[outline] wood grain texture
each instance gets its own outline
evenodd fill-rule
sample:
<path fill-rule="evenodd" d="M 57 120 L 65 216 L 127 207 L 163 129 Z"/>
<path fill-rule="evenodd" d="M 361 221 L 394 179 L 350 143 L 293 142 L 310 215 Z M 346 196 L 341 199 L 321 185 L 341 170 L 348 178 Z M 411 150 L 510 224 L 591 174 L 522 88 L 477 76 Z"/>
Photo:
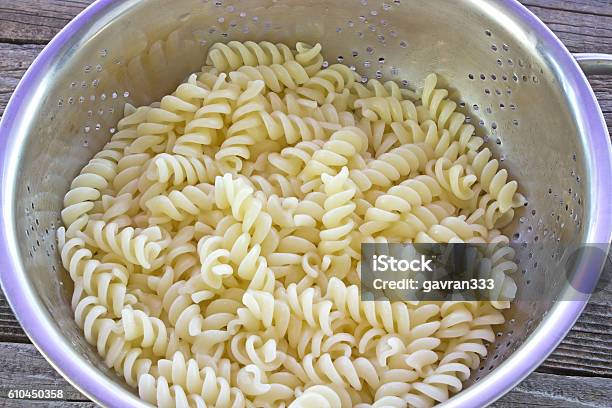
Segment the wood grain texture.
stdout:
<path fill-rule="evenodd" d="M 491 406 L 497 408 L 535 407 L 568 408 L 603 407 L 611 407 L 610 398 L 612 394 L 612 380 L 605 378 L 598 378 L 576 377 L 539 373 L 534 373 L 511 391 Z"/>
<path fill-rule="evenodd" d="M 29 44 L 9 44 L 0 42 L 0 118 L 3 113 L 7 103 L 12 93 L 19 81 L 33 61 L 43 48 L 43 45 Z M 2 15 L 0 10 L 0 16 Z"/>
<path fill-rule="evenodd" d="M 522 2 L 553 30 L 571 52 L 591 52 L 612 53 L 612 7 L 612 3 L 608 1 L 597 2 L 585 1 L 578 2 L 560 1 L 536 1 L 529 0 Z M 590 3 L 590 8 L 579 7 Z M 591 3 L 602 3 L 599 7 Z"/>
<path fill-rule="evenodd" d="M 539 369 L 493 406 L 502 408 L 521 406 L 556 407 L 611 407 L 612 385 L 612 289 L 609 277 L 599 288 L 575 326 L 563 342 Z M 91 407 L 95 406 L 57 374 L 29 342 L 12 313 L 0 290 L 0 407 Z M 77 14 L 93 1 L 87 0 L 0 0 L 0 117 L 3 112 L 10 95 L 27 68 L 49 40 Z M 572 52 L 593 52 L 612 53 L 612 0 L 526 0 L 521 1 L 549 26 Z M 64 401 L 21 401 L 2 398 L 9 388 L 50 389 L 64 389 L 68 398 Z M 601 76 L 589 78 L 601 106 L 608 126 L 612 128 L 612 80 Z"/>
<path fill-rule="evenodd" d="M 62 28 L 73 18 L 94 1 L 86 0 L 30 0 L 24 1 L 0 0 L 0 42 L 16 44 L 45 44 Z"/>
<path fill-rule="evenodd" d="M 9 390 L 16 390 L 20 389 L 25 390 L 62 390 L 65 401 L 89 401 L 80 392 L 75 389 L 56 371 L 52 368 L 33 345 L 29 344 L 5 343 L 0 343 L 0 355 L 11 357 L 2 359 L 2 369 L 0 369 L 0 398 L 6 398 Z M 0 400 L 0 406 L 2 406 L 2 400 Z"/>

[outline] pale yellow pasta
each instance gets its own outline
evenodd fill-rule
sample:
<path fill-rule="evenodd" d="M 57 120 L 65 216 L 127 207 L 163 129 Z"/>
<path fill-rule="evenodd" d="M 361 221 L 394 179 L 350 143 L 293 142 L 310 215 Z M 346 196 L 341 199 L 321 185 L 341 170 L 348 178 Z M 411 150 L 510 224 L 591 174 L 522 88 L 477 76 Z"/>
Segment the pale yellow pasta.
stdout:
<path fill-rule="evenodd" d="M 375 188 L 388 188 L 395 182 L 418 172 L 423 172 L 428 158 L 428 150 L 426 145 L 418 144 L 408 144 L 396 148 L 379 156 L 375 159 L 370 160 L 363 169 L 355 169 L 351 170 L 351 177 L 355 182 L 361 191 L 366 191 Z"/>
<path fill-rule="evenodd" d="M 206 62 L 221 71 L 227 70 L 234 70 L 242 66 L 268 65 L 280 63 L 294 59 L 294 54 L 289 47 L 283 44 L 275 44 L 265 41 L 259 43 L 255 43 L 250 41 L 243 43 L 236 41 L 231 41 L 227 44 L 219 43 L 214 44 L 210 49 Z"/>
<path fill-rule="evenodd" d="M 487 355 L 487 345 L 495 340 L 493 326 L 504 323 L 501 309 L 509 308 L 516 292 L 514 252 L 500 229 L 510 224 L 525 198 L 478 135 L 432 73 L 426 79 L 421 93 L 402 89 L 394 82 L 362 81 L 355 70 L 339 63 L 323 68 L 322 46 L 297 43 L 294 49 L 282 44 L 229 41 L 212 45 L 201 72 L 190 75 L 173 93 L 146 107 L 127 106 L 112 138 L 71 183 L 61 215 L 64 225 L 57 232 L 61 262 L 75 284 L 71 307 L 87 341 L 143 400 L 160 407 L 380 408 L 427 407 L 443 402 L 459 391 Z M 488 301 L 362 301 L 360 295 L 361 243 L 479 242 L 479 275 L 496 281 Z"/>
<path fill-rule="evenodd" d="M 508 174 L 505 169 L 499 169 L 499 162 L 495 159 L 491 159 L 492 154 L 487 147 L 475 155 L 471 162 L 471 166 L 479 180 L 483 189 L 499 202 L 499 209 L 502 214 L 513 208 L 519 207 L 524 204 L 524 200 L 521 195 L 516 193 L 519 184 L 515 181 L 507 181 Z"/>
<path fill-rule="evenodd" d="M 293 402 L 289 406 L 289 408 L 340 408 L 351 402 L 349 401 L 342 401 L 340 397 L 334 390 L 329 387 L 321 385 L 316 385 L 309 388 Z"/>

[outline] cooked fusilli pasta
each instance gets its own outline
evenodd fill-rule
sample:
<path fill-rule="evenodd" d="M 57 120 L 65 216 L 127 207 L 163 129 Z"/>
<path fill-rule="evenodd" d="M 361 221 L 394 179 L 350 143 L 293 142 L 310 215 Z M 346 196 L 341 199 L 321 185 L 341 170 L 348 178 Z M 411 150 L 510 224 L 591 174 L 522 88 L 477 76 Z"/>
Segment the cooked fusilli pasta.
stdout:
<path fill-rule="evenodd" d="M 393 82 L 363 81 L 354 69 L 338 63 L 324 68 L 320 45 L 296 44 L 294 49 L 282 44 L 229 41 L 211 46 L 203 68 L 158 103 L 137 108 L 127 104 L 114 136 L 73 181 L 64 199 L 63 225 L 57 233 L 62 264 L 75 283 L 72 304 L 76 322 L 108 366 L 114 368 L 145 401 L 160 407 L 380 408 L 425 407 L 444 401 L 459 391 L 487 353 L 487 345 L 495 340 L 493 326 L 505 322 L 500 309 L 508 308 L 516 293 L 514 252 L 499 228 L 509 225 L 525 198 L 474 130 L 432 73 L 419 96 Z M 496 280 L 489 301 L 362 301 L 359 294 L 360 243 L 481 242 L 479 274 Z"/>

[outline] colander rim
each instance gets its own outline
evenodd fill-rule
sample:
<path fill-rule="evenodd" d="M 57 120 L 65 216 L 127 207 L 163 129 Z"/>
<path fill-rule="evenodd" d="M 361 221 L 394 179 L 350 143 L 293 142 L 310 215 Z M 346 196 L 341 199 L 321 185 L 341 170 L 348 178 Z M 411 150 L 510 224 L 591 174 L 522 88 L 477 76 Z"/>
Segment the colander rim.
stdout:
<path fill-rule="evenodd" d="M 84 10 L 56 35 L 37 57 L 19 83 L 6 108 L 0 124 L 0 154 L 1 172 L 0 203 L 2 207 L 0 234 L 0 283 L 10 305 L 29 338 L 52 366 L 76 388 L 96 403 L 107 406 L 149 406 L 121 386 L 106 380 L 103 373 L 70 348 L 36 294 L 36 290 L 27 278 L 18 255 L 13 204 L 14 190 L 13 182 L 18 170 L 17 155 L 23 140 L 9 137 L 16 129 L 20 108 L 24 100 L 35 93 L 47 65 L 55 61 L 62 49 L 71 42 L 73 36 L 113 6 L 136 0 L 97 0 Z M 589 146 L 589 152 L 597 164 L 593 175 L 597 189 L 593 212 L 595 221 L 588 224 L 587 242 L 608 243 L 612 237 L 612 202 L 606 199 L 612 196 L 612 184 L 604 182 L 612 173 L 612 150 L 606 124 L 594 94 L 585 76 L 568 50 L 552 31 L 530 11 L 516 0 L 496 0 L 499 5 L 518 18 L 530 25 L 547 46 L 576 90 L 576 98 L 587 108 L 580 111 L 581 124 L 594 135 Z M 443 405 L 450 407 L 471 406 L 484 406 L 501 397 L 541 364 L 567 334 L 585 306 L 586 300 L 557 302 L 530 338 L 510 358 L 490 373 L 503 372 L 494 382 L 488 374 L 478 383 L 455 396 Z M 547 336 L 535 336 L 547 331 Z"/>

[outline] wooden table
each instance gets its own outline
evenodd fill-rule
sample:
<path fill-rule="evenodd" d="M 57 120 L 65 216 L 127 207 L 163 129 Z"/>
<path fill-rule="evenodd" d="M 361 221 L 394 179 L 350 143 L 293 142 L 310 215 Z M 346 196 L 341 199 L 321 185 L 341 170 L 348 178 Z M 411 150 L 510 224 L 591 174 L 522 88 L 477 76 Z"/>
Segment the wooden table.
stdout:
<path fill-rule="evenodd" d="M 538 370 L 496 403 L 496 407 L 534 406 L 541 407 L 612 407 L 612 284 L 600 287 L 576 325 L 564 341 Z M 15 319 L 2 293 L 0 291 L 0 407 L 89 407 L 95 405 L 73 388 L 50 366 L 29 341 Z M 0 0 L 0 117 L 13 90 L 29 65 L 49 40 L 91 1 L 87 0 Z M 523 2 L 555 32 L 572 52 L 593 52 L 612 53 L 612 0 L 528 0 Z M 3 398 L 7 389 L 39 389 L 64 389 L 65 401 L 22 401 Z M 591 77 L 590 80 L 603 110 L 608 126 L 612 128 L 612 78 Z"/>

